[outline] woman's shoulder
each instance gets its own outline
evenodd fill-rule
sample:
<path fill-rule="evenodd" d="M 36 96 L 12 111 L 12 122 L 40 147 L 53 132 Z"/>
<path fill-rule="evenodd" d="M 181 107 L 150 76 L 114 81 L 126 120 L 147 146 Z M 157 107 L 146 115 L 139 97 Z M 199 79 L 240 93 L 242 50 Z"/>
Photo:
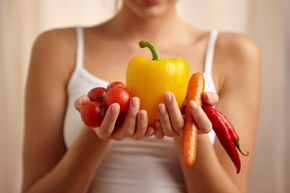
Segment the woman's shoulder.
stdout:
<path fill-rule="evenodd" d="M 248 58 L 259 57 L 260 53 L 260 50 L 258 44 L 254 38 L 244 33 L 236 32 L 222 31 L 218 31 L 218 34 L 215 46 L 215 57 L 217 56 L 220 58 L 228 60 L 239 60 L 241 57 L 245 59 Z M 201 42 L 207 42 L 210 34 L 216 30 L 207 30 L 196 28 L 192 28 L 190 25 L 190 29 L 193 35 L 194 34 L 199 34 L 196 36 L 198 36 L 197 40 Z"/>
<path fill-rule="evenodd" d="M 84 32 L 84 33 L 88 31 L 97 31 L 102 28 L 103 24 L 99 24 L 101 25 L 89 26 L 76 26 L 64 28 L 58 28 L 46 30 L 39 34 L 35 40 L 34 43 L 34 47 L 50 49 L 51 51 L 58 52 L 64 54 L 67 52 L 74 52 L 76 47 L 77 42 L 76 40 L 77 36 L 76 31 L 77 28 L 82 28 Z"/>
<path fill-rule="evenodd" d="M 251 64 L 247 61 L 260 57 L 260 50 L 258 45 L 255 39 L 252 37 L 246 34 L 234 32 L 219 32 L 219 33 L 216 45 L 216 49 L 220 56 L 225 59 L 232 62 L 234 61 L 236 65 L 241 64 Z"/>
<path fill-rule="evenodd" d="M 75 62 L 76 39 L 75 28 L 71 27 L 72 28 L 63 28 L 48 30 L 41 33 L 38 36 L 35 40 L 32 48 L 31 65 L 42 71 L 42 72 L 46 74 L 51 72 L 54 75 L 58 75 L 63 81 L 67 80 L 70 75 L 70 73 L 74 67 L 73 66 Z"/>
<path fill-rule="evenodd" d="M 43 48 L 48 49 L 51 51 L 55 50 L 56 51 L 65 50 L 62 48 L 69 48 L 75 45 L 75 28 L 71 27 L 72 28 L 63 28 L 53 29 L 47 30 L 39 34 L 35 40 L 34 44 L 34 48 Z"/>
<path fill-rule="evenodd" d="M 233 87 L 237 87 L 237 85 L 243 85 L 247 80 L 256 81 L 258 80 L 252 80 L 251 76 L 252 77 L 259 77 L 260 71 L 260 50 L 258 45 L 255 39 L 248 35 L 242 33 L 232 32 L 219 32 L 216 44 L 215 51 L 215 63 L 214 68 L 215 74 L 217 78 L 217 84 L 219 92 L 222 90 L 232 90 Z M 231 89 L 224 89 L 229 88 Z"/>

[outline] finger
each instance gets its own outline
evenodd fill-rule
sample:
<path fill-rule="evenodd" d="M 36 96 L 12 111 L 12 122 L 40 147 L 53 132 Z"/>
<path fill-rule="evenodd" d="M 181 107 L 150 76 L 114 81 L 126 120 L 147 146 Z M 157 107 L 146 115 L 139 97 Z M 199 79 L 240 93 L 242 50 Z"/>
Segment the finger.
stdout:
<path fill-rule="evenodd" d="M 80 112 L 82 109 L 83 105 L 84 105 L 89 102 L 90 102 L 90 100 L 88 96 L 86 95 L 84 95 L 80 97 L 75 101 L 74 106 L 76 110 Z"/>
<path fill-rule="evenodd" d="M 181 134 L 184 125 L 184 121 L 183 116 L 180 110 L 175 97 L 171 92 L 167 92 L 166 94 L 165 92 L 165 99 L 167 110 L 168 111 L 172 126 L 174 130 L 180 134 Z"/>
<path fill-rule="evenodd" d="M 219 98 L 217 94 L 218 93 L 210 92 L 204 92 L 202 95 L 203 101 L 207 104 L 212 106 L 217 104 L 219 100 Z"/>
<path fill-rule="evenodd" d="M 104 140 L 110 137 L 114 129 L 114 126 L 116 121 L 119 114 L 120 108 L 119 104 L 115 103 L 113 103 L 108 109 L 106 112 L 106 113 L 100 127 L 94 128 L 95 133 L 96 133 L 99 138 Z"/>
<path fill-rule="evenodd" d="M 155 124 L 154 137 L 155 135 L 156 139 L 163 139 L 164 138 L 164 134 L 162 129 L 161 126 L 160 122 L 158 121 L 156 121 Z"/>
<path fill-rule="evenodd" d="M 155 130 L 153 127 L 149 126 L 147 129 L 146 133 L 146 137 L 150 137 L 154 134 Z"/>
<path fill-rule="evenodd" d="M 172 137 L 176 135 L 176 133 L 173 128 L 171 124 L 170 118 L 167 110 L 165 104 L 161 103 L 162 104 L 159 104 L 158 110 L 161 126 L 164 134 L 169 137 Z"/>
<path fill-rule="evenodd" d="M 140 101 L 138 97 L 133 97 L 130 102 L 130 104 L 129 109 L 123 124 L 121 128 L 115 132 L 113 138 L 117 140 L 120 140 L 133 135 L 135 131 L 136 124 L 136 120 L 137 116 L 140 106 Z"/>
<path fill-rule="evenodd" d="M 192 115 L 198 126 L 200 134 L 201 133 L 208 133 L 212 129 L 212 125 L 210 121 L 205 113 L 202 109 L 195 101 L 191 101 L 190 103 L 190 107 L 191 109 Z"/>
<path fill-rule="evenodd" d="M 148 124 L 148 120 L 147 111 L 143 110 L 141 110 L 138 112 L 137 119 L 137 127 L 135 132 L 133 136 L 133 138 L 137 139 L 138 140 L 139 140 L 145 137 L 147 129 Z"/>

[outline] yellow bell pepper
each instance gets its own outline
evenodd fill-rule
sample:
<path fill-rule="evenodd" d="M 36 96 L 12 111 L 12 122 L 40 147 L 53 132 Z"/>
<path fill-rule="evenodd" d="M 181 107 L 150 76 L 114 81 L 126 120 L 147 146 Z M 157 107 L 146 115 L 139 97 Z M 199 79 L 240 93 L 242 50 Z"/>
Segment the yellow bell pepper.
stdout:
<path fill-rule="evenodd" d="M 145 109 L 148 113 L 149 125 L 154 125 L 155 120 L 159 119 L 157 115 L 157 108 L 159 103 L 163 102 L 163 98 L 166 91 L 171 91 L 175 96 L 180 109 L 184 102 L 186 96 L 188 84 L 190 76 L 190 68 L 187 62 L 180 58 L 160 59 L 159 55 L 153 45 L 148 42 L 144 41 L 140 41 L 138 45 L 142 48 L 149 48 L 153 56 L 152 60 L 147 59 L 143 56 L 135 56 L 129 63 L 127 68 L 126 79 L 126 88 L 130 91 L 132 95 L 140 98 L 141 104 L 141 109 Z"/>

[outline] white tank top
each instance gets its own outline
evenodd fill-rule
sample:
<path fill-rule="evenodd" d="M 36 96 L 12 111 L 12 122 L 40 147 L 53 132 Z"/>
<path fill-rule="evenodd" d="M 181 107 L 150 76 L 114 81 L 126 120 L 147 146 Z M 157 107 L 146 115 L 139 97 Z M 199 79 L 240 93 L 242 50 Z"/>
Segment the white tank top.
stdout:
<path fill-rule="evenodd" d="M 153 137 L 138 141 L 133 139 L 127 139 L 120 141 L 111 140 L 107 152 L 99 168 L 96 173 L 89 190 L 90 193 L 127 193 L 131 192 L 146 193 L 182 193 L 186 192 L 181 169 L 172 138 L 165 137 L 162 141 L 157 140 Z M 75 68 L 68 83 L 67 91 L 68 95 L 68 100 L 64 124 L 64 138 L 67 148 L 69 148 L 78 135 L 83 125 L 79 114 L 74 108 L 74 101 L 79 97 L 87 93 L 91 88 L 99 86 L 106 87 L 108 82 L 93 75 L 83 67 L 84 55 L 84 35 L 82 27 L 78 27 L 76 30 L 77 45 L 76 64 Z M 205 87 L 205 91 L 209 91 L 216 92 L 215 85 L 212 76 L 212 68 L 215 43 L 217 38 L 218 32 L 214 29 L 210 34 L 208 41 L 204 67 Z M 214 143 L 215 135 L 213 129 L 208 135 Z"/>

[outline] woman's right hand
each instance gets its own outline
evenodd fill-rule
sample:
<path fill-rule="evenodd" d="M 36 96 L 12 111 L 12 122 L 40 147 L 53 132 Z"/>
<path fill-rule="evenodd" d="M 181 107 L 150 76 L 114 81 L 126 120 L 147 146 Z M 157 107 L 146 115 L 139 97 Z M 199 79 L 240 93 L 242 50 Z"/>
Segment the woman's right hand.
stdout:
<path fill-rule="evenodd" d="M 92 128 L 95 132 L 98 138 L 105 140 L 110 139 L 121 140 L 127 138 L 133 138 L 139 140 L 148 137 L 152 136 L 154 133 L 154 128 L 148 126 L 148 118 L 147 111 L 143 110 L 140 110 L 140 99 L 137 97 L 132 97 L 131 99 L 129 108 L 127 114 L 123 123 L 119 128 L 115 128 L 115 124 L 117 120 L 119 114 L 120 108 L 119 104 L 115 103 L 109 106 L 109 107 L 106 111 L 105 115 L 100 126 L 95 128 Z M 75 102 L 75 108 L 80 112 L 86 103 L 90 102 L 90 99 L 85 95 L 78 98 Z"/>

